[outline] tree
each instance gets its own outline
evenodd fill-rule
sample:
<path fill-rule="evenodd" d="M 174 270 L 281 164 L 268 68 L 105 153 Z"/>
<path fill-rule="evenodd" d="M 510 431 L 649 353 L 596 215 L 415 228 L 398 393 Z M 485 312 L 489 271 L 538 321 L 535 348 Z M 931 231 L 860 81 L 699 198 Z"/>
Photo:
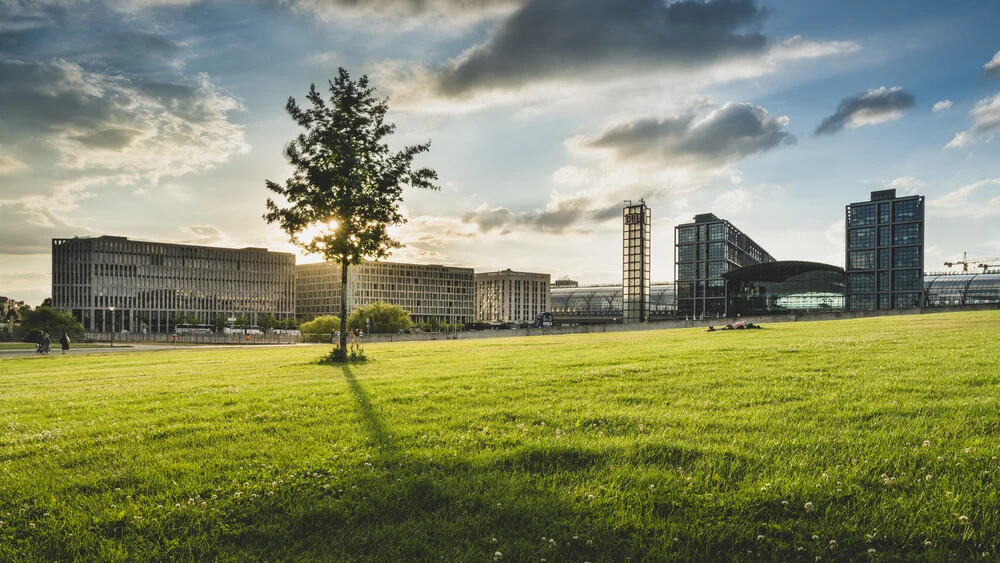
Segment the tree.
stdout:
<path fill-rule="evenodd" d="M 73 338 L 82 338 L 84 334 L 84 328 L 71 314 L 48 307 L 41 306 L 25 315 L 20 326 L 20 332 L 25 333 L 35 330 L 48 333 L 56 338 L 66 331 Z"/>
<path fill-rule="evenodd" d="M 278 323 L 278 319 L 271 313 L 267 313 L 260 317 L 258 323 L 261 328 L 264 332 L 268 332 L 272 329 L 276 327 Z"/>
<path fill-rule="evenodd" d="M 356 309 L 350 314 L 348 321 L 348 328 L 352 330 L 362 330 L 376 334 L 393 333 L 411 328 L 413 324 L 410 316 L 410 312 L 397 305 L 380 302 L 363 306 Z"/>
<path fill-rule="evenodd" d="M 376 260 L 387 257 L 392 249 L 402 247 L 401 243 L 390 237 L 386 228 L 406 222 L 399 209 L 404 186 L 436 190 L 437 173 L 429 168 L 413 169 L 413 160 L 419 154 L 429 150 L 430 143 L 408 146 L 397 152 L 391 152 L 384 139 L 395 131 L 395 125 L 385 121 L 388 105 L 387 98 L 376 98 L 366 75 L 354 82 L 345 69 L 340 67 L 338 77 L 329 82 L 329 102 L 311 85 L 307 96 L 312 108 L 301 109 L 294 98 L 289 98 L 285 109 L 297 124 L 305 130 L 285 147 L 285 157 L 293 168 L 293 175 L 282 185 L 268 180 L 265 186 L 288 202 L 285 208 L 268 197 L 265 219 L 269 223 L 278 223 L 294 244 L 341 266 L 341 335 L 338 357 L 345 360 L 347 347 L 347 299 L 348 267 L 370 259 Z"/>
<path fill-rule="evenodd" d="M 303 342 L 311 342 L 320 343 L 330 341 L 334 332 L 341 326 L 341 319 L 335 316 L 320 316 L 310 321 L 302 323 L 299 327 Z"/>

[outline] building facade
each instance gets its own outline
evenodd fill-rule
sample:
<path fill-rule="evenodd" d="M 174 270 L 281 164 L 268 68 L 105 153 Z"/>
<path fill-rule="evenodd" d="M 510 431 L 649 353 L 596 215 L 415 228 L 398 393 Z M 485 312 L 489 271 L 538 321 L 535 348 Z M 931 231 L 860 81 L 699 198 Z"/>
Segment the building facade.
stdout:
<path fill-rule="evenodd" d="M 722 275 L 731 270 L 751 265 L 776 261 L 773 257 L 749 237 L 729 222 L 709 213 L 694 216 L 694 222 L 680 225 L 675 228 L 675 274 L 678 315 L 696 317 L 727 316 L 726 282 Z"/>
<path fill-rule="evenodd" d="M 848 310 L 867 310 L 918 307 L 922 305 L 924 284 L 924 197 L 918 195 L 897 197 L 895 188 L 871 192 L 871 201 L 854 203 L 846 206 L 845 268 L 847 275 L 846 306 Z"/>
<path fill-rule="evenodd" d="M 473 321 L 475 300 L 474 271 L 470 268 L 385 262 L 369 262 L 348 268 L 347 314 L 359 307 L 380 301 L 399 306 L 409 311 L 413 322 L 429 322 L 433 319 L 448 323 L 468 323 Z M 300 319 L 326 315 L 341 316 L 341 272 L 339 264 L 323 263 L 297 265 L 295 278 L 296 290 L 296 314 Z"/>
<path fill-rule="evenodd" d="M 210 324 L 220 317 L 228 318 L 246 316 L 255 324 L 264 315 L 271 314 L 280 319 L 294 317 L 295 295 L 295 254 L 268 251 L 261 248 L 234 249 L 130 240 L 124 237 L 103 236 L 52 239 L 52 307 L 71 313 L 89 331 L 171 332 L 177 316 L 197 317 L 203 323 Z"/>
<path fill-rule="evenodd" d="M 845 272 L 840 266 L 804 261 L 777 261 L 758 264 L 732 270 L 722 275 L 726 280 L 728 307 L 728 316 L 769 315 L 809 312 L 840 312 L 844 310 Z"/>
<path fill-rule="evenodd" d="M 632 205 L 631 201 L 623 210 L 623 266 L 622 291 L 623 323 L 645 322 L 649 320 L 650 292 L 650 271 L 651 211 L 641 199 L 638 204 Z"/>
<path fill-rule="evenodd" d="M 480 322 L 532 322 L 539 314 L 550 311 L 550 292 L 551 274 L 518 272 L 509 269 L 501 271 L 475 274 L 476 298 L 476 320 Z"/>

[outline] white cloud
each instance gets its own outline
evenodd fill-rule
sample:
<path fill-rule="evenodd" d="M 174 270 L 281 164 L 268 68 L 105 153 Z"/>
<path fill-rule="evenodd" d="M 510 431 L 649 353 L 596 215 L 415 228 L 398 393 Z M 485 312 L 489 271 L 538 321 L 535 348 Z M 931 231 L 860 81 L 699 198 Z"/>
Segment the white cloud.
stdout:
<path fill-rule="evenodd" d="M 897 189 L 907 194 L 913 194 L 927 186 L 926 183 L 912 176 L 905 176 L 896 178 L 884 184 L 885 188 Z"/>
<path fill-rule="evenodd" d="M 990 97 L 985 98 L 979 101 L 970 113 L 972 127 L 968 130 L 956 134 L 952 141 L 947 144 L 945 148 L 961 148 L 974 143 L 980 139 L 984 139 L 988 142 L 992 140 L 996 132 L 1000 130 L 1000 92 Z"/>
<path fill-rule="evenodd" d="M 944 216 L 977 219 L 1000 216 L 1000 178 L 990 178 L 966 185 L 928 202 L 928 209 L 933 213 Z M 985 190 L 993 195 L 980 196 Z"/>
<path fill-rule="evenodd" d="M 984 70 L 988 73 L 995 74 L 1000 72 L 1000 51 L 998 51 L 989 62 L 984 65 Z"/>
<path fill-rule="evenodd" d="M 739 187 L 722 193 L 715 198 L 711 208 L 719 213 L 737 215 L 750 211 L 753 207 L 754 197 L 753 193 L 749 190 L 743 187 Z"/>
<path fill-rule="evenodd" d="M 25 163 L 11 156 L 0 155 L 0 175 L 11 175 L 25 170 L 29 167 Z"/>
<path fill-rule="evenodd" d="M 939 112 L 951 108 L 953 104 L 950 100 L 941 100 L 943 101 L 936 102 L 933 107 L 933 112 Z"/>

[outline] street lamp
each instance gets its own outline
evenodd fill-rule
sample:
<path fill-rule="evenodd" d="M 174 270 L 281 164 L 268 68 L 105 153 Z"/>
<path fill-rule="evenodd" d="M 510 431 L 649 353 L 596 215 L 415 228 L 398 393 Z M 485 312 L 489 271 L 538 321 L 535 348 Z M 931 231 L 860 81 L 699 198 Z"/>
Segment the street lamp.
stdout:
<path fill-rule="evenodd" d="M 366 335 L 370 334 L 370 318 L 366 318 L 365 321 L 365 333 Z"/>
<path fill-rule="evenodd" d="M 111 314 L 111 330 L 110 343 L 110 347 L 113 347 L 114 330 L 115 316 L 114 317 L 115 307 L 110 305 L 108 308 Z"/>

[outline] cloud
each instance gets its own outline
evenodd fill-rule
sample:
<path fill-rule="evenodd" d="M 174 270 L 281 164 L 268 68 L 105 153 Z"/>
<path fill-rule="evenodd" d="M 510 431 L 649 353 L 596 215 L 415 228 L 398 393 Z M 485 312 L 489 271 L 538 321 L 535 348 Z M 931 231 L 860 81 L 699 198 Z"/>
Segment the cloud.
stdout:
<path fill-rule="evenodd" d="M 836 133 L 846 128 L 855 128 L 867 125 L 875 125 L 902 117 L 905 112 L 916 105 L 914 96 L 899 87 L 886 88 L 886 86 L 843 99 L 834 114 L 824 119 L 815 131 L 815 135 L 832 134 Z"/>
<path fill-rule="evenodd" d="M 934 104 L 933 108 L 933 112 L 937 112 L 945 110 L 951 108 L 953 104 L 950 100 L 943 100 Z"/>
<path fill-rule="evenodd" d="M 1000 92 L 990 97 L 985 98 L 979 101 L 970 113 L 972 127 L 965 131 L 957 133 L 953 139 L 945 146 L 949 148 L 960 148 L 974 143 L 979 139 L 991 140 L 996 132 L 1000 130 Z"/>
<path fill-rule="evenodd" d="M 567 199 L 554 199 L 543 209 L 538 209 L 526 212 L 515 213 L 504 207 L 492 208 L 485 204 L 471 212 L 462 215 L 463 222 L 476 225 L 480 233 L 488 233 L 495 230 L 503 234 L 508 234 L 518 227 L 524 227 L 534 231 L 557 234 L 568 231 L 575 225 L 583 221 L 601 222 L 617 217 L 621 214 L 621 205 L 617 204 L 596 208 L 593 199 L 586 197 L 575 197 Z"/>
<path fill-rule="evenodd" d="M 712 205 L 711 209 L 722 214 L 733 215 L 739 214 L 750 211 L 753 207 L 754 197 L 753 193 L 748 189 L 741 187 L 736 188 L 719 194 L 715 199 Z"/>
<path fill-rule="evenodd" d="M 51 251 L 51 239 L 69 236 L 73 234 L 81 234 L 90 233 L 89 229 L 73 225 L 60 217 L 45 205 L 39 205 L 37 200 L 0 200 L 0 238 L 3 242 L 2 254 L 26 255 L 47 253 Z"/>
<path fill-rule="evenodd" d="M 896 178 L 884 184 L 884 187 L 890 189 L 896 189 L 908 194 L 914 194 L 919 190 L 927 187 L 927 183 L 911 176 L 905 176 Z"/>
<path fill-rule="evenodd" d="M 1000 178 L 991 178 L 963 186 L 938 198 L 928 201 L 928 209 L 939 215 L 954 217 L 964 217 L 974 219 L 1000 216 Z M 996 195 L 984 197 L 975 197 L 982 192 L 984 187 L 989 189 Z"/>
<path fill-rule="evenodd" d="M 412 24 L 440 23 L 443 18 L 446 22 L 463 23 L 471 23 L 509 12 L 521 4 L 522 0 L 281 0 L 281 3 L 290 5 L 294 10 L 311 12 L 324 19 L 335 19 L 407 21 Z"/>
<path fill-rule="evenodd" d="M 176 176 L 206 170 L 226 161 L 232 155 L 249 151 L 242 126 L 229 122 L 228 113 L 241 109 L 240 103 L 214 86 L 206 75 L 202 75 L 190 84 L 160 82 L 122 75 L 112 75 L 86 71 L 82 66 L 67 61 L 33 62 L 0 58 L 0 115 L 10 135 L 37 136 L 58 153 L 58 166 L 67 169 L 115 174 L 125 173 L 156 183 L 162 176 Z"/>
<path fill-rule="evenodd" d="M 984 69 L 987 74 L 995 75 L 1000 73 L 1000 51 L 998 51 L 989 62 L 984 65 Z"/>
<path fill-rule="evenodd" d="M 25 163 L 13 157 L 9 156 L 0 155 L 0 176 L 17 173 L 27 169 L 28 167 Z"/>
<path fill-rule="evenodd" d="M 382 65 L 380 83 L 392 85 L 394 103 L 402 99 L 414 107 L 456 110 L 473 109 L 504 103 L 524 104 L 531 99 L 566 99 L 565 90 L 574 92 L 607 89 L 635 88 L 637 79 L 654 79 L 689 87 L 694 82 L 717 82 L 756 76 L 773 71 L 780 62 L 826 56 L 857 50 L 857 44 L 849 42 L 816 42 L 797 36 L 782 41 L 765 35 L 759 29 L 769 12 L 751 0 L 685 0 L 669 3 L 659 0 L 529 0 L 498 24 L 486 41 L 470 48 L 454 60 L 435 69 L 399 64 Z"/>
<path fill-rule="evenodd" d="M 764 108 L 750 104 L 730 102 L 701 119 L 697 119 L 692 115 L 670 118 L 641 118 L 614 125 L 595 135 L 578 137 L 570 140 L 570 144 L 579 148 L 610 152 L 617 161 L 638 161 L 668 166 L 706 165 L 731 163 L 796 141 L 795 136 L 786 130 L 789 120 L 787 116 L 771 117 Z"/>

